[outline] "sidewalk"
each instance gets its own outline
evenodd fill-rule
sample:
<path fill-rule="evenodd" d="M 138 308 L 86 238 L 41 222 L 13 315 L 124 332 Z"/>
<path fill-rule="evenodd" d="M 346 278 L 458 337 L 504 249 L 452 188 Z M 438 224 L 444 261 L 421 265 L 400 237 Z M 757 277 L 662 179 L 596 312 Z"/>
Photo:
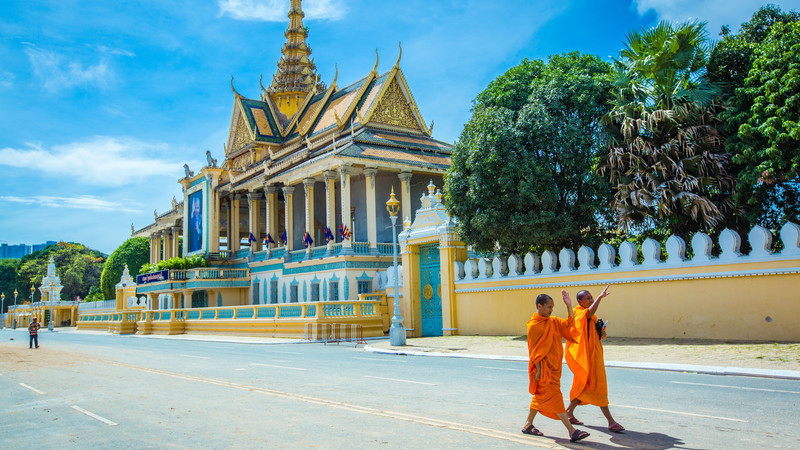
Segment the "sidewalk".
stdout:
<path fill-rule="evenodd" d="M 721 375 L 735 375 L 793 379 L 800 380 L 800 344 L 792 343 L 726 342 L 699 340 L 609 338 L 604 341 L 604 354 L 607 367 L 612 367 L 691 372 Z M 417 356 L 459 357 L 527 362 L 527 343 L 524 336 L 450 336 L 446 337 L 409 338 L 405 347 L 392 347 L 388 340 L 371 343 L 364 350 L 379 353 L 403 354 Z"/>

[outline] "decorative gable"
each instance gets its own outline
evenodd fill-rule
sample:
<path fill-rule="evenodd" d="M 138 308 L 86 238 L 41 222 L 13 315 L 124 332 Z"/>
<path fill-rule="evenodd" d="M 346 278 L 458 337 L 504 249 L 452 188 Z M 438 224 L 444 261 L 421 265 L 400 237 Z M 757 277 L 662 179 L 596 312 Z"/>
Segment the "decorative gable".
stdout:
<path fill-rule="evenodd" d="M 226 150 L 226 156 L 235 154 L 243 148 L 253 142 L 253 133 L 248 126 L 242 108 L 237 98 L 234 108 L 234 116 L 232 122 L 236 124 L 231 129 L 229 135 L 228 144 Z"/>
<path fill-rule="evenodd" d="M 398 82 L 395 78 L 388 87 L 375 109 L 370 121 L 381 124 L 413 130 L 422 131 L 412 109 L 411 108 L 408 101 L 402 91 Z"/>

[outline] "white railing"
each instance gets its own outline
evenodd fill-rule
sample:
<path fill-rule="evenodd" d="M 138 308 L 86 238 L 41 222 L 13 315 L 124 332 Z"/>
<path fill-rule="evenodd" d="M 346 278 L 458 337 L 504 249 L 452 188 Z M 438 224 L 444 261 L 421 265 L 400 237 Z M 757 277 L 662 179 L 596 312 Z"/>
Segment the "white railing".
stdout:
<path fill-rule="evenodd" d="M 518 255 L 511 255 L 508 259 L 498 255 L 491 259 L 483 258 L 463 262 L 455 261 L 455 268 L 457 283 L 526 276 L 576 274 L 610 271 L 649 270 L 656 268 L 689 267 L 766 261 L 790 258 L 800 258 L 800 226 L 789 221 L 779 231 L 784 249 L 779 253 L 771 253 L 772 235 L 770 231 L 756 225 L 747 235 L 752 250 L 746 256 L 740 252 L 741 238 L 735 231 L 727 229 L 720 234 L 718 241 L 720 252 L 718 258 L 711 255 L 713 240 L 705 233 L 696 233 L 691 239 L 692 259 L 686 259 L 686 243 L 682 238 L 672 235 L 667 239 L 665 249 L 668 256 L 665 262 L 661 259 L 662 249 L 660 242 L 650 239 L 645 240 L 641 247 L 643 262 L 638 262 L 638 248 L 633 242 L 625 241 L 619 247 L 620 264 L 616 264 L 616 250 L 610 244 L 602 244 L 598 249 L 596 257 L 593 249 L 582 245 L 578 251 L 576 268 L 576 254 L 570 249 L 563 248 L 558 255 L 551 251 L 544 251 L 540 258 L 536 253 L 528 253 L 523 259 Z"/>

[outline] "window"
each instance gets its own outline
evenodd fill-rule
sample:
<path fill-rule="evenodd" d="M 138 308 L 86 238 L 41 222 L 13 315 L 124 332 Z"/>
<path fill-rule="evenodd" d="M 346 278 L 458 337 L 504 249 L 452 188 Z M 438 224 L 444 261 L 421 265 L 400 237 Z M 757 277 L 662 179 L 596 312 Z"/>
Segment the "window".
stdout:
<path fill-rule="evenodd" d="M 253 284 L 252 289 L 252 304 L 256 305 L 259 304 L 260 281 L 256 280 Z"/>
<path fill-rule="evenodd" d="M 370 280 L 360 280 L 359 279 L 357 289 L 358 287 L 358 293 L 360 294 L 364 294 L 371 293 L 372 291 L 372 281 Z"/>
<path fill-rule="evenodd" d="M 329 294 L 330 301 L 338 301 L 339 299 L 339 286 L 338 281 L 331 281 L 330 284 L 330 296 Z"/>
<path fill-rule="evenodd" d="M 278 281 L 277 279 L 273 279 L 270 283 L 270 303 L 278 303 Z"/>
<path fill-rule="evenodd" d="M 318 302 L 320 298 L 320 286 L 318 282 L 316 282 L 311 284 L 311 301 L 314 302 Z"/>
<path fill-rule="evenodd" d="M 290 286 L 290 302 L 293 303 L 297 303 L 298 301 L 298 284 L 295 283 Z"/>
<path fill-rule="evenodd" d="M 191 304 L 192 302 L 192 308 L 203 308 L 207 307 L 207 295 L 206 291 L 196 291 L 192 293 Z"/>

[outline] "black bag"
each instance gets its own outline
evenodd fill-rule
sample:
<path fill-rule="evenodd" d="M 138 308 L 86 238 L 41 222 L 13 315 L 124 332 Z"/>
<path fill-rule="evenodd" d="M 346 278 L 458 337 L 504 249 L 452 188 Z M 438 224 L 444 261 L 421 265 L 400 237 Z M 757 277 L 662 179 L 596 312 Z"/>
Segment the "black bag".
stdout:
<path fill-rule="evenodd" d="M 602 335 L 605 323 L 603 320 L 598 318 L 597 322 L 596 323 L 596 329 L 599 335 Z"/>

